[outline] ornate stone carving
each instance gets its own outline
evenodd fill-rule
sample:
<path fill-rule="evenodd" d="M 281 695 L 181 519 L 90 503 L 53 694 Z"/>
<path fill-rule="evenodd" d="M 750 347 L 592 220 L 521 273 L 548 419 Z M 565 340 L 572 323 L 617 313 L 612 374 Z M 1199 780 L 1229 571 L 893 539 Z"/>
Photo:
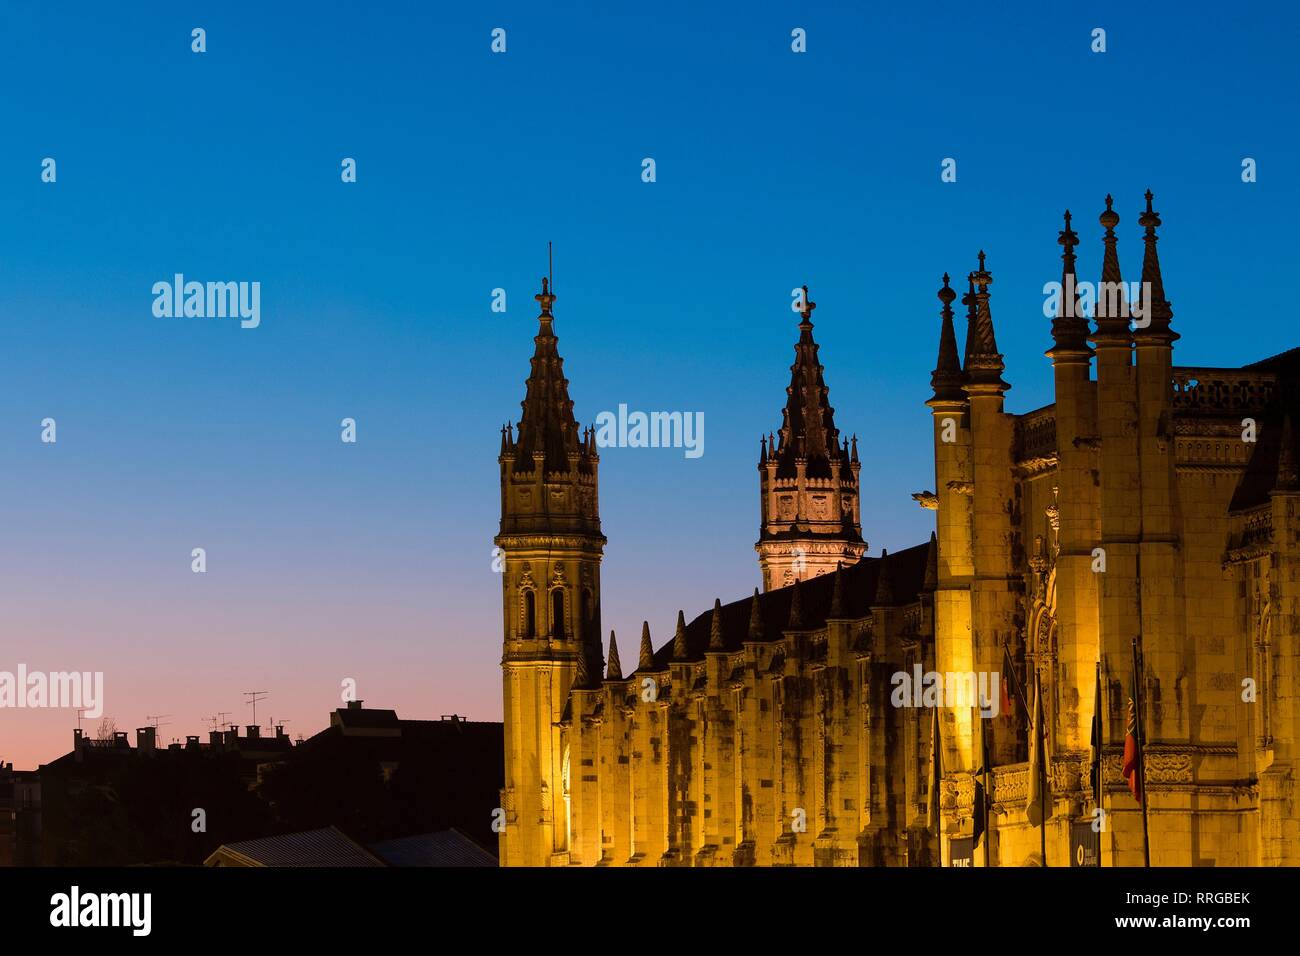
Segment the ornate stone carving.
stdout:
<path fill-rule="evenodd" d="M 923 508 L 929 510 L 937 510 L 939 507 L 939 500 L 937 495 L 933 491 L 923 490 L 924 491 L 914 493 L 910 496 Z"/>

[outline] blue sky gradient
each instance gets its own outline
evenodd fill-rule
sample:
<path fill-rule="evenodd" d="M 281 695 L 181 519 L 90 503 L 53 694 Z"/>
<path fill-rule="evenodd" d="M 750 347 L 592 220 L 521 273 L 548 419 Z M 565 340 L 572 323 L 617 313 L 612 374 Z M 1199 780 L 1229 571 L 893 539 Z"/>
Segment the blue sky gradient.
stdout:
<path fill-rule="evenodd" d="M 204 716 L 223 710 L 248 723 L 241 691 L 270 690 L 259 715 L 287 716 L 293 733 L 318 730 L 350 676 L 368 702 L 422 718 L 452 712 L 499 720 L 500 584 L 490 558 L 499 513 L 498 428 L 519 415 L 548 240 L 555 241 L 556 328 L 580 422 L 617 407 L 705 413 L 706 453 L 610 448 L 601 455 L 604 620 L 632 648 L 643 617 L 667 641 L 678 606 L 690 615 L 757 585 L 758 436 L 778 427 L 797 331 L 789 290 L 807 282 L 838 426 L 861 437 L 864 532 L 873 555 L 924 541 L 933 521 L 909 496 L 933 485 L 927 382 L 937 346 L 939 275 L 965 276 L 986 249 L 1011 411 L 1051 402 L 1042 284 L 1060 277 L 1057 232 L 1064 207 L 1075 211 L 1082 277 L 1098 277 L 1102 197 L 1115 193 L 1124 275 L 1139 278 L 1142 191 L 1154 189 L 1180 364 L 1242 364 L 1299 344 L 1289 301 L 1295 280 L 1297 12 L 1278 4 L 955 5 L 862 9 L 858 4 L 438 5 L 419 3 L 53 5 L 11 0 L 0 11 L 0 450 L 0 667 L 105 670 L 109 712 L 125 730 L 170 712 L 163 736 L 202 732 Z M 150 287 L 179 271 L 193 279 L 261 282 L 262 326 L 246 331 L 231 319 L 154 318 Z M 67 749 L 69 714 L 0 712 L 0 757 L 31 766 Z M 41 419 L 57 418 L 58 445 L 39 443 Z M 208 549 L 209 573 L 190 573 L 191 548 Z M 358 420 L 358 444 L 338 441 L 343 416 Z M 341 158 L 357 159 L 358 183 L 340 182 Z M 489 52 L 492 28 L 507 29 L 507 54 Z M 808 53 L 790 52 L 792 28 L 807 29 Z M 1107 53 L 1089 52 L 1093 27 L 1107 29 Z M 58 183 L 41 183 L 40 161 L 56 158 Z M 1258 160 L 1258 183 L 1241 182 L 1242 158 Z M 207 29 L 207 53 L 190 52 L 194 26 Z M 939 181 L 944 157 L 957 159 L 957 183 Z M 490 312 L 493 288 L 507 289 L 508 312 Z M 642 158 L 656 159 L 658 182 L 641 182 Z"/>

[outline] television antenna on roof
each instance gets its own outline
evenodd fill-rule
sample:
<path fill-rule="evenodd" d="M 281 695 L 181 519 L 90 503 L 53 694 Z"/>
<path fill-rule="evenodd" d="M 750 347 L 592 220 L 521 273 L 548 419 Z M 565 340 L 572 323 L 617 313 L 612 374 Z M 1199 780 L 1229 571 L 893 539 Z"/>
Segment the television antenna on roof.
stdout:
<path fill-rule="evenodd" d="M 252 691 L 250 692 L 244 692 L 244 696 L 249 699 L 246 701 L 252 706 L 252 724 L 256 726 L 256 704 L 270 695 L 267 691 Z"/>

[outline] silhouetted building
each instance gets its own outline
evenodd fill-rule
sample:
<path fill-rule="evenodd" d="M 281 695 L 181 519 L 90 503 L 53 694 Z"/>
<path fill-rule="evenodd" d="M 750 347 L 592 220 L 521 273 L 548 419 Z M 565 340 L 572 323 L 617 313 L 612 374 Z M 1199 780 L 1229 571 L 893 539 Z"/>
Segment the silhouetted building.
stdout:
<path fill-rule="evenodd" d="M 21 842 L 26 856 L 14 855 L 14 861 L 48 865 L 113 865 L 204 862 L 218 847 L 281 834 L 336 827 L 361 844 L 457 827 L 487 846 L 493 844 L 492 813 L 502 781 L 502 724 L 470 722 L 455 716 L 435 721 L 403 720 L 392 710 L 366 709 L 358 702 L 331 713 L 330 727 L 296 745 L 279 726 L 271 736 L 251 725 L 242 736 L 234 727 L 158 748 L 155 727 L 138 729 L 134 748 L 122 732 L 107 740 L 93 740 L 76 730 L 73 751 L 24 775 L 0 772 L 0 845 L 20 845 L 14 833 L 30 834 Z"/>

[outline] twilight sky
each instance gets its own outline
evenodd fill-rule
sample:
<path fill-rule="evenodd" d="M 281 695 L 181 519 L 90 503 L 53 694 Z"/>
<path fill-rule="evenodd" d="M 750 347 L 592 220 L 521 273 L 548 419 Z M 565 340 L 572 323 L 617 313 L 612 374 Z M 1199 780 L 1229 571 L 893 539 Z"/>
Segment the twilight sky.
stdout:
<path fill-rule="evenodd" d="M 0 18 L 0 670 L 103 670 L 107 713 L 126 731 L 164 713 L 163 740 L 204 732 L 217 711 L 248 724 L 242 691 L 270 691 L 257 719 L 288 719 L 291 734 L 320 730 L 350 676 L 366 701 L 410 717 L 499 719 L 500 583 L 490 556 L 499 515 L 498 428 L 519 415 L 548 240 L 555 241 L 556 327 L 580 422 L 617 408 L 705 413 L 705 455 L 694 460 L 673 449 L 604 449 L 601 470 L 604 619 L 632 654 L 643 617 L 662 644 L 680 606 L 691 615 L 757 585 L 758 435 L 777 428 L 797 332 L 789 290 L 808 282 L 837 425 L 862 439 L 863 529 L 873 555 L 924 541 L 933 522 L 908 496 L 933 485 L 927 379 L 936 354 L 939 275 L 965 276 L 985 248 L 1013 412 L 1051 401 L 1042 285 L 1059 277 L 1060 212 L 1074 210 L 1083 277 L 1098 276 L 1102 197 L 1115 193 L 1125 278 L 1138 278 L 1141 193 L 1150 186 L 1165 223 L 1160 248 L 1182 364 L 1238 365 L 1300 344 L 1295 328 L 1297 12 L 1281 4 L 1098 4 L 1060 12 L 1039 4 L 882 6 L 756 2 L 709 11 L 696 3 L 613 4 L 235 3 L 50 4 L 9 0 Z M 151 286 L 179 272 L 194 280 L 261 282 L 261 321 L 153 317 Z M 28 768 L 67 751 L 76 717 L 68 711 L 0 710 L 0 758 Z M 341 418 L 357 419 L 358 443 L 339 441 Z M 43 418 L 57 419 L 58 444 L 40 443 Z M 340 182 L 342 158 L 357 159 L 358 183 Z M 208 573 L 190 572 L 192 548 L 207 549 Z M 207 29 L 207 53 L 191 53 L 191 28 Z M 507 53 L 489 52 L 492 28 L 507 30 Z M 1242 158 L 1258 160 L 1258 183 L 1241 182 Z M 807 30 L 807 54 L 790 52 L 792 28 Z M 1090 52 L 1092 28 L 1107 30 L 1107 53 Z M 642 158 L 657 160 L 657 183 L 641 182 Z M 57 183 L 41 183 L 43 158 L 57 160 Z M 957 182 L 939 181 L 944 158 L 957 159 Z M 490 311 L 495 287 L 507 290 L 507 313 Z"/>

